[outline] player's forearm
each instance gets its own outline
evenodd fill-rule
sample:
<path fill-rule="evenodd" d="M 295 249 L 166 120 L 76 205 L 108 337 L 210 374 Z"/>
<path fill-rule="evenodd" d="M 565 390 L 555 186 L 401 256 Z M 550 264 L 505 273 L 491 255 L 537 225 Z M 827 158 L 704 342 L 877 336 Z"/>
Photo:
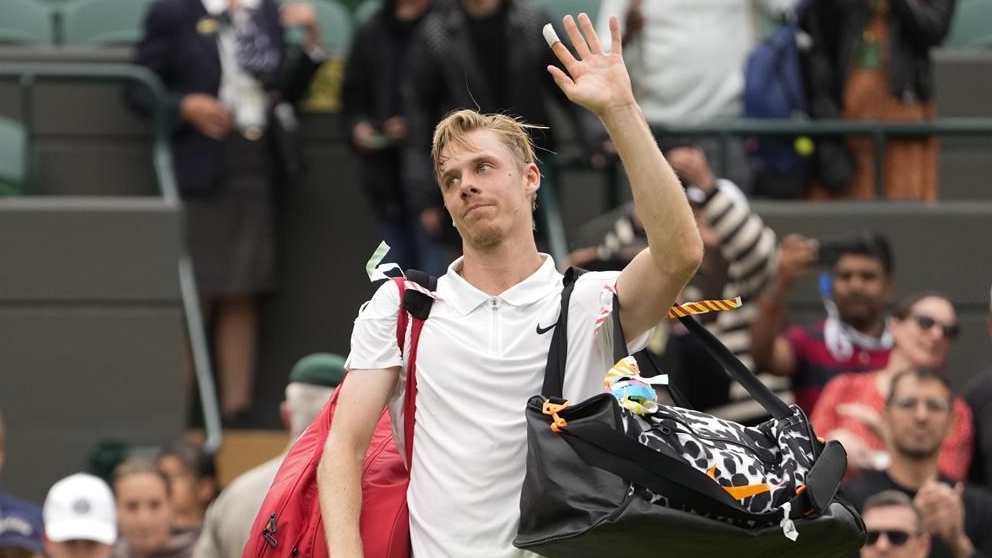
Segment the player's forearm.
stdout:
<path fill-rule="evenodd" d="M 657 266 L 667 273 L 687 279 L 696 271 L 702 256 L 702 242 L 685 194 L 676 175 L 663 156 L 638 106 L 633 104 L 610 108 L 601 116 L 622 161 L 630 182 L 635 206 L 644 226 L 652 256 Z"/>
<path fill-rule="evenodd" d="M 362 458 L 357 452 L 344 450 L 335 446 L 333 441 L 329 439 L 318 467 L 317 476 L 320 507 L 329 554 L 337 558 L 363 558 L 363 549 L 359 529 L 359 521 L 362 498 L 360 477 Z"/>

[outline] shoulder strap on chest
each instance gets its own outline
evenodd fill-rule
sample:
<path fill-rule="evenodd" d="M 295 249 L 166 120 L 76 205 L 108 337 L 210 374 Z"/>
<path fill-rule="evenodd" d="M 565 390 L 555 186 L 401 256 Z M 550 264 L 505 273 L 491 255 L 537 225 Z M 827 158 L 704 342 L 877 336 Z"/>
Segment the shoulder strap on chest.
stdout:
<path fill-rule="evenodd" d="M 434 292 L 437 287 L 437 278 L 418 270 L 408 270 L 405 277 L 397 277 L 392 279 L 398 287 L 401 300 L 401 307 L 398 314 L 396 336 L 401 353 L 404 349 L 408 322 L 412 318 L 410 351 L 407 357 L 407 378 L 404 396 L 404 437 L 407 463 L 412 464 L 413 434 L 416 406 L 416 360 L 420 334 L 425 321 L 428 317 L 434 300 Z"/>
<path fill-rule="evenodd" d="M 563 279 L 564 286 L 561 297 L 561 307 L 558 321 L 553 334 L 545 371 L 542 393 L 545 397 L 553 397 L 562 398 L 565 370 L 567 358 L 567 316 L 570 299 L 578 278 L 588 270 L 575 267 L 570 267 L 565 273 Z M 613 332 L 613 363 L 627 356 L 627 345 L 620 322 L 618 299 L 614 293 L 613 304 L 613 311 L 610 312 Z"/>
<path fill-rule="evenodd" d="M 587 271 L 577 267 L 569 267 L 564 274 L 559 316 L 553 332 L 546 365 L 542 393 L 546 397 L 562 397 L 565 366 L 567 356 L 567 318 L 569 302 L 577 279 Z"/>

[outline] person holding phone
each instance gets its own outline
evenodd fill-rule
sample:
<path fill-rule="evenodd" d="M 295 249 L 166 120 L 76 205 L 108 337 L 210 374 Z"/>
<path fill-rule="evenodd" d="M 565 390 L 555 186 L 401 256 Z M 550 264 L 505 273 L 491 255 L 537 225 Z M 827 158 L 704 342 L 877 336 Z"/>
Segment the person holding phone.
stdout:
<path fill-rule="evenodd" d="M 873 230 L 831 239 L 832 249 L 823 251 L 824 258 L 820 257 L 820 241 L 795 234 L 786 236 L 779 246 L 777 270 L 759 300 L 760 311 L 750 327 L 751 352 L 757 370 L 790 377 L 797 404 L 807 413 L 811 413 L 824 386 L 839 373 L 879 370 L 887 364 L 893 341 L 888 325 L 886 309 L 894 283 L 894 265 L 890 243 L 884 235 Z M 786 329 L 788 297 L 796 281 L 819 268 L 825 269 L 821 279 L 821 290 L 827 315 L 825 319 L 804 326 L 794 325 Z"/>

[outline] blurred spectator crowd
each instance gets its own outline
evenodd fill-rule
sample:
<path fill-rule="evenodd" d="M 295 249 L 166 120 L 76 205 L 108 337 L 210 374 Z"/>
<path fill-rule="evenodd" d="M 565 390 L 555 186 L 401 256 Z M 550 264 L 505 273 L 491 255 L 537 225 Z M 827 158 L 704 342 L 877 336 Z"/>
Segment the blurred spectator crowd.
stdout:
<path fill-rule="evenodd" d="M 193 442 L 183 440 L 156 447 L 136 447 L 110 440 L 95 447 L 84 470 L 53 481 L 41 506 L 0 491 L 0 556 L 7 558 L 191 558 L 240 557 L 252 523 L 284 454 L 249 470 L 222 488 L 214 456 Z M 344 357 L 331 353 L 315 353 L 301 358 L 291 370 L 280 411 L 290 441 L 294 441 L 317 416 L 344 375 Z M 6 428 L 0 417 L 0 467 L 4 457 Z"/>
<path fill-rule="evenodd" d="M 889 238 L 869 229 L 816 239 L 774 230 L 750 207 L 752 199 L 891 199 L 937 202 L 937 139 L 929 136 L 890 139 L 878 155 L 870 138 L 834 136 L 718 139 L 665 128 L 682 125 L 714 125 L 741 117 L 925 123 L 935 117 L 931 50 L 950 38 L 959 45 L 992 43 L 992 0 L 600 0 L 365 0 L 352 14 L 334 0 L 159 0 L 141 3 L 142 26 L 134 33 L 134 62 L 156 73 L 168 91 L 175 168 L 203 313 L 212 322 L 224 425 L 235 428 L 253 402 L 259 295 L 275 290 L 275 191 L 307 171 L 299 157 L 298 106 L 330 57 L 345 59 L 339 110 L 379 235 L 391 248 L 389 258 L 399 266 L 443 274 L 458 238 L 432 177 L 429 155 L 433 124 L 454 108 L 516 114 L 526 121 L 548 176 L 565 141 L 551 119 L 562 117 L 586 168 L 603 169 L 616 158 L 600 124 L 562 96 L 545 68 L 555 62 L 540 29 L 582 5 L 604 30 L 611 15 L 619 18 L 634 90 L 668 160 L 684 184 L 706 247 L 705 263 L 682 295 L 684 301 L 742 297 L 741 310 L 701 315 L 700 320 L 763 381 L 810 416 L 818 435 L 842 442 L 849 454 L 845 495 L 867 511 L 869 554 L 882 545 L 932 556 L 992 556 L 992 369 L 978 374 L 962 393 L 951 393 L 945 364 L 960 329 L 952 293 L 922 292 L 892 300 L 897 268 Z M 42 508 L 0 492 L 0 558 L 232 558 L 240 555 L 258 505 L 280 462 L 278 456 L 221 488 L 212 455 L 186 441 L 157 448 L 102 448 L 88 470 L 53 482 Z M 664 322 L 639 357 L 644 370 L 665 371 L 695 408 L 755 425 L 768 417 L 677 322 Z M 343 377 L 343 360 L 333 355 L 311 355 L 294 366 L 281 412 L 292 440 L 306 427 Z M 626 206 L 600 242 L 574 249 L 566 263 L 593 269 L 618 269 L 647 244 L 636 208 Z M 790 291 L 804 276 L 817 279 L 823 317 L 810 323 L 791 323 L 786 309 Z M 106 0 L 67 0 L 43 13 L 62 13 L 50 42 L 70 43 L 83 33 L 76 13 Z M 154 110 L 148 90 L 131 84 L 124 95 L 128 108 L 147 118 Z M 25 15 L 46 0 L 2 0 L 0 13 Z M 989 14 L 983 31 L 961 22 Z M 0 15 L 0 41 L 17 42 L 5 28 Z M 4 430 L 0 422 L 0 467 Z"/>

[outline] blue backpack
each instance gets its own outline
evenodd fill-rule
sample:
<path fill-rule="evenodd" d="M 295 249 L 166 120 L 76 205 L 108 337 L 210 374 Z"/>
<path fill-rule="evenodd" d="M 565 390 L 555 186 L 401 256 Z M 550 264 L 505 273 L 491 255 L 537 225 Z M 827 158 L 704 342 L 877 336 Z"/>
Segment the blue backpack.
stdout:
<path fill-rule="evenodd" d="M 783 24 L 752 51 L 747 60 L 743 101 L 745 118 L 787 119 L 807 119 L 809 110 L 804 82 L 799 43 L 808 36 L 799 28 L 799 18 L 807 2 L 801 1 Z M 812 152 L 812 144 L 807 137 L 764 136 L 756 138 L 754 154 L 760 181 L 764 180 L 773 189 L 783 194 L 787 190 L 801 191 L 802 185 Z"/>

